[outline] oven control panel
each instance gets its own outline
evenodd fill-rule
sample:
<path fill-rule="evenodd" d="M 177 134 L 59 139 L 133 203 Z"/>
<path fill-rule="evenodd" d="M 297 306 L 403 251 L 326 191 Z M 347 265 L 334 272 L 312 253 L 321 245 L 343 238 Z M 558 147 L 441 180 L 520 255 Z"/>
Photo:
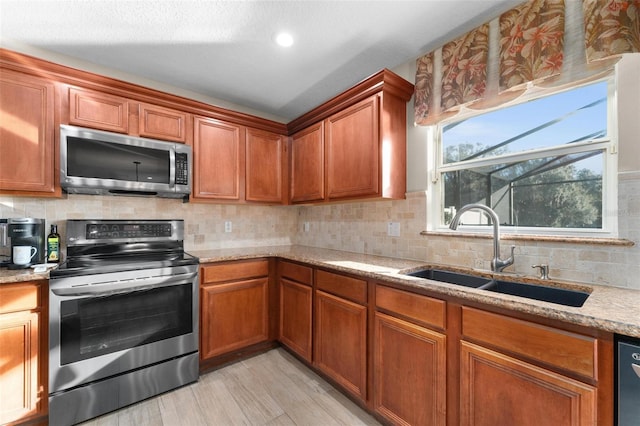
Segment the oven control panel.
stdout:
<path fill-rule="evenodd" d="M 66 223 L 66 239 L 67 247 L 94 246 L 116 243 L 143 243 L 177 241 L 184 241 L 184 221 L 180 219 L 170 220 L 156 220 L 152 219 L 140 220 L 89 220 L 69 219 Z"/>
<path fill-rule="evenodd" d="M 163 223 L 140 223 L 136 224 L 124 223 L 112 223 L 108 224 L 88 224 L 86 227 L 86 240 L 105 239 L 128 238 L 170 237 L 172 236 L 172 228 L 171 224 Z"/>

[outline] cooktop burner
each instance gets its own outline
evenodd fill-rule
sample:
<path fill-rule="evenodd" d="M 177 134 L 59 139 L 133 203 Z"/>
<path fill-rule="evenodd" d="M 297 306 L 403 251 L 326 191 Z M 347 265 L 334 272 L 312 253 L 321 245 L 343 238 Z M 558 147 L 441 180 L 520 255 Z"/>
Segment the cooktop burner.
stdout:
<path fill-rule="evenodd" d="M 165 257 L 160 257 L 153 255 L 123 256 L 116 256 L 108 258 L 98 259 L 70 259 L 60 264 L 58 268 L 50 272 L 50 277 L 55 277 L 77 275 L 88 275 L 115 272 L 145 269 L 159 268 L 199 264 L 199 259 L 185 252 L 180 255 Z"/>

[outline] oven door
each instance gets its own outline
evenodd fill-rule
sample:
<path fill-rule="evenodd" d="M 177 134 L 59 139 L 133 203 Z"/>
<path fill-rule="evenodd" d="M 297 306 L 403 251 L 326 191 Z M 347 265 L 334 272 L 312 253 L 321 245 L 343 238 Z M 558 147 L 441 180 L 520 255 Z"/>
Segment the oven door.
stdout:
<path fill-rule="evenodd" d="M 51 394 L 85 384 L 198 351 L 198 279 L 197 265 L 183 266 L 70 277 L 52 278 L 50 282 L 50 329 L 49 390 Z"/>

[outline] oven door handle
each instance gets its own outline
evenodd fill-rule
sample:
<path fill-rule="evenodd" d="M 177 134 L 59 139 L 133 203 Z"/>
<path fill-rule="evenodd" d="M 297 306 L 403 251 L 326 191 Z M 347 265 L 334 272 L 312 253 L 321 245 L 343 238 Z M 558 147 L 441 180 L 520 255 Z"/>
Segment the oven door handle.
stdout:
<path fill-rule="evenodd" d="M 59 288 L 52 288 L 51 292 L 58 296 L 105 296 L 117 294 L 128 293 L 135 291 L 140 291 L 176 285 L 192 284 L 193 280 L 197 275 L 197 271 L 188 273 L 139 278 L 127 280 L 116 280 L 102 283 L 88 284 Z"/>

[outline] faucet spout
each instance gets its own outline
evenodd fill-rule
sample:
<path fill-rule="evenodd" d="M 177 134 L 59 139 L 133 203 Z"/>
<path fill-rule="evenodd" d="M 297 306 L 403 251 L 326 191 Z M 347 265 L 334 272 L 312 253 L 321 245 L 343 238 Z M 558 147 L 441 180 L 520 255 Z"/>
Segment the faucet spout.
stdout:
<path fill-rule="evenodd" d="M 511 246 L 511 253 L 509 258 L 505 259 L 500 259 L 500 237 L 499 220 L 498 216 L 494 210 L 487 206 L 482 204 L 467 204 L 460 209 L 453 218 L 449 226 L 451 230 L 456 230 L 460 223 L 461 214 L 471 210 L 480 210 L 490 217 L 493 227 L 493 242 L 494 256 L 491 262 L 491 269 L 495 272 L 500 272 L 507 267 L 514 263 L 514 254 L 515 246 Z"/>

